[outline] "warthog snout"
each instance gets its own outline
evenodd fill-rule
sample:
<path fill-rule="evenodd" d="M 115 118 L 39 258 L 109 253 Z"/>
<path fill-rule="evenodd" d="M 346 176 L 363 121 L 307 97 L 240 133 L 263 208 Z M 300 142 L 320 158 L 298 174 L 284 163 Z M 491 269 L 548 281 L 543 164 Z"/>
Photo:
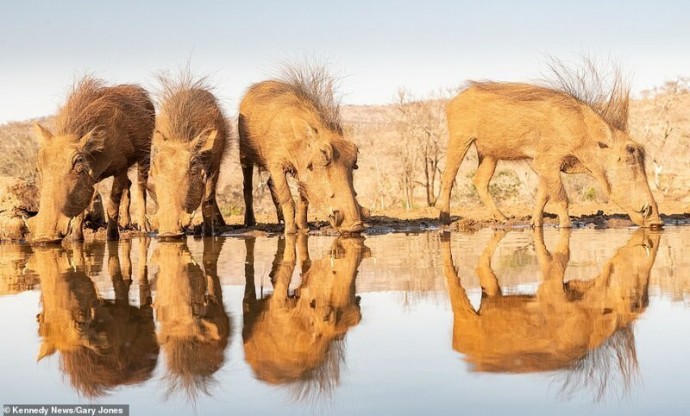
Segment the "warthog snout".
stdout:
<path fill-rule="evenodd" d="M 159 239 L 169 240 L 170 239 L 179 239 L 184 237 L 185 235 L 184 229 L 186 224 L 188 226 L 191 221 L 191 218 L 190 221 L 173 221 L 172 224 L 164 224 L 159 227 L 159 231 L 158 235 Z"/>
<path fill-rule="evenodd" d="M 353 223 L 342 227 L 338 227 L 339 232 L 344 233 L 359 233 L 365 230 L 364 223 L 361 221 L 357 221 Z"/>
<path fill-rule="evenodd" d="M 334 228 L 338 228 L 342 223 L 344 219 L 344 216 L 340 210 L 335 210 L 334 211 L 332 207 L 329 207 L 329 221 Z"/>
<path fill-rule="evenodd" d="M 159 239 L 168 240 L 175 239 L 179 239 L 183 238 L 185 234 L 181 231 L 176 232 L 172 231 L 166 231 L 158 234 Z"/>
<path fill-rule="evenodd" d="M 642 222 L 641 226 L 646 227 L 655 228 L 659 228 L 663 227 L 664 223 L 660 218 L 654 203 L 645 202 L 641 208 L 637 211 L 642 218 Z"/>
<path fill-rule="evenodd" d="M 34 238 L 30 241 L 34 244 L 60 244 L 64 235 L 59 235 L 59 234 L 54 236 L 44 235 Z"/>
<path fill-rule="evenodd" d="M 62 216 L 58 219 L 46 218 L 46 216 L 40 214 L 27 220 L 27 227 L 31 235 L 31 243 L 36 244 L 47 244 L 60 243 L 63 238 L 71 232 L 71 222 L 69 218 Z"/>
<path fill-rule="evenodd" d="M 334 210 L 331 206 L 329 209 L 330 213 L 328 217 L 330 223 L 332 227 L 342 233 L 357 233 L 361 232 L 365 229 L 363 222 L 358 220 L 348 223 L 343 224 L 345 221 L 345 217 L 340 210 Z"/>

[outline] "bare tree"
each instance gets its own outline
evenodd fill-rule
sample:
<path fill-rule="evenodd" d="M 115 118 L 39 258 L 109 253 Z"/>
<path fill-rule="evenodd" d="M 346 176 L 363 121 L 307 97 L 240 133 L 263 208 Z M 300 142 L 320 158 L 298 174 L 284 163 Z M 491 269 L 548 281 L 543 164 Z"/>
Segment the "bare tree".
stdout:
<path fill-rule="evenodd" d="M 401 183 L 407 209 L 411 209 L 415 187 L 420 186 L 424 189 L 427 206 L 433 207 L 438 196 L 441 171 L 439 165 L 444 157 L 447 140 L 447 125 L 445 117 L 445 107 L 449 93 L 439 92 L 424 100 L 414 99 L 406 89 L 400 89 L 394 106 L 399 114 L 398 128 L 402 141 L 402 168 Z"/>
<path fill-rule="evenodd" d="M 664 155 L 669 138 L 673 135 L 676 130 L 673 118 L 673 110 L 681 103 L 681 99 L 684 94 L 690 93 L 690 77 L 678 77 L 676 80 L 668 81 L 661 87 L 657 87 L 650 91 L 645 91 L 645 95 L 652 96 L 655 111 L 644 118 L 642 130 L 644 137 L 647 142 L 652 144 L 654 152 L 652 159 L 654 170 L 654 185 L 657 190 L 661 190 L 661 175 L 664 169 L 663 163 Z"/>

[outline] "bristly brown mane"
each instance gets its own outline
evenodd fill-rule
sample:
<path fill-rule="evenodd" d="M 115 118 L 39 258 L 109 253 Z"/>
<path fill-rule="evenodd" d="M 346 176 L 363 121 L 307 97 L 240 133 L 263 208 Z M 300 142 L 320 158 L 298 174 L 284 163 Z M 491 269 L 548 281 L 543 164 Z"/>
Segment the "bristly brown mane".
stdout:
<path fill-rule="evenodd" d="M 488 91 L 500 89 L 504 92 L 509 88 L 511 98 L 521 101 L 556 100 L 559 104 L 566 105 L 576 102 L 588 106 L 596 113 L 612 128 L 627 132 L 628 126 L 629 102 L 629 86 L 618 68 L 614 68 L 609 74 L 602 74 L 591 59 L 585 58 L 582 69 L 571 69 L 559 60 L 553 59 L 549 64 L 549 68 L 551 77 L 544 80 L 542 85 L 538 85 L 485 81 L 470 81 L 468 85 Z"/>
<path fill-rule="evenodd" d="M 185 141 L 192 140 L 206 129 L 212 127 L 219 130 L 218 134 L 227 139 L 228 135 L 227 121 L 213 92 L 213 88 L 207 83 L 207 77 L 196 77 L 187 69 L 182 71 L 175 77 L 165 73 L 158 76 L 158 80 L 160 84 L 160 90 L 156 95 L 156 99 L 159 109 L 159 114 L 156 121 L 156 129 L 172 140 L 177 141 Z"/>
<path fill-rule="evenodd" d="M 280 66 L 281 74 L 277 80 L 284 83 L 291 93 L 314 107 L 322 123 L 335 132 L 342 133 L 340 110 L 340 98 L 335 96 L 335 91 L 337 83 L 336 79 L 330 75 L 325 64 L 322 64 L 306 61 L 300 65 L 292 64 L 284 64 Z"/>
<path fill-rule="evenodd" d="M 627 133 L 628 126 L 629 104 L 630 89 L 628 81 L 623 76 L 619 67 L 614 64 L 610 64 L 612 70 L 606 73 L 602 72 L 595 61 L 588 57 L 583 57 L 583 62 L 581 68 L 570 68 L 563 62 L 552 57 L 548 65 L 552 78 L 545 80 L 545 84 L 552 89 L 563 92 L 584 104 L 588 105 L 612 127 Z"/>
<path fill-rule="evenodd" d="M 121 85 L 109 88 L 103 81 L 88 75 L 76 81 L 64 105 L 59 109 L 55 119 L 55 131 L 57 135 L 73 135 L 80 137 L 87 133 L 94 128 L 99 126 L 107 128 L 113 125 L 119 118 L 124 116 L 122 105 L 124 101 L 130 105 L 134 105 L 153 113 L 154 109 L 151 104 L 147 93 L 140 87 L 133 85 Z"/>

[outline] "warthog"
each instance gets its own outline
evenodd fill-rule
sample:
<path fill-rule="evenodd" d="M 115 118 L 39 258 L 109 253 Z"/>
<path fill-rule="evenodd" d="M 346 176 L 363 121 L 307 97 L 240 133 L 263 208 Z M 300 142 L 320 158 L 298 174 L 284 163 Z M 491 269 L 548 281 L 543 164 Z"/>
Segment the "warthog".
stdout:
<path fill-rule="evenodd" d="M 166 377 L 169 383 L 169 394 L 178 389 L 193 399 L 199 391 L 208 392 L 209 385 L 213 382 L 213 374 L 220 369 L 225 361 L 225 350 L 229 343 L 232 332 L 231 321 L 224 308 L 221 284 L 217 271 L 217 263 L 224 239 L 216 240 L 206 238 L 203 242 L 203 268 L 194 260 L 185 241 L 166 241 L 159 243 L 151 261 L 159 266 L 156 276 L 157 292 L 155 300 L 156 317 L 159 324 L 158 339 L 161 349 L 165 353 L 168 373 Z"/>
<path fill-rule="evenodd" d="M 106 210 L 108 218 L 107 235 L 109 239 L 117 239 L 120 201 L 125 200 L 124 222 L 129 225 L 129 190 L 131 183 L 127 176 L 128 168 L 136 163 L 138 167 L 138 182 L 134 188 L 138 208 L 134 218 L 140 229 L 148 231 L 146 216 L 146 185 L 149 167 L 148 163 L 155 116 L 154 108 L 147 92 L 137 85 L 121 85 L 107 88 L 101 81 L 87 76 L 76 83 L 66 102 L 58 112 L 55 121 L 55 135 L 37 123 L 34 128 L 41 140 L 37 163 L 40 180 L 40 199 L 38 215 L 28 222 L 33 241 L 40 242 L 58 241 L 68 233 L 71 226 L 77 238 L 83 237 L 81 229 L 84 211 L 92 200 L 95 183 L 113 175 L 114 179 Z"/>
<path fill-rule="evenodd" d="M 82 243 L 76 243 L 71 253 L 59 247 L 37 247 L 29 261 L 29 267 L 37 272 L 41 281 L 41 303 L 43 308 L 38 317 L 39 332 L 41 343 L 38 361 L 59 351 L 61 358 L 61 368 L 69 377 L 71 384 L 79 393 L 89 397 L 101 396 L 121 385 L 142 383 L 151 377 L 156 366 L 159 349 L 155 334 L 151 295 L 145 263 L 140 264 L 136 276 L 139 282 L 140 307 L 129 305 L 128 294 L 132 280 L 130 256 L 131 244 L 123 243 L 124 260 L 119 257 L 117 243 L 111 242 L 108 251 L 108 275 L 112 279 L 115 299 L 103 299 L 98 293 L 92 278 L 103 269 L 106 243 L 100 242 L 82 247 Z M 138 259 L 145 259 L 149 240 L 143 240 L 139 248 Z M 91 259 L 95 262 L 90 265 L 87 259 Z"/>
<path fill-rule="evenodd" d="M 330 255 L 312 263 L 308 254 L 308 237 L 305 233 L 278 240 L 278 248 L 270 275 L 274 289 L 273 294 L 263 299 L 257 299 L 254 277 L 254 240 L 246 239 L 247 255 L 245 263 L 244 325 L 243 334 L 245 358 L 259 379 L 272 384 L 284 384 L 297 383 L 298 392 L 297 399 L 302 399 L 309 395 L 311 386 L 317 386 L 319 392 L 331 392 L 338 382 L 340 365 L 343 359 L 343 340 L 348 330 L 359 323 L 361 319 L 359 297 L 355 295 L 355 282 L 359 265 L 363 258 L 369 255 L 369 250 L 363 243 L 363 238 L 341 238 L 334 240 Z M 302 269 L 302 283 L 291 297 L 288 289 L 298 259 Z"/>
<path fill-rule="evenodd" d="M 226 225 L 216 202 L 216 186 L 219 175 L 221 162 L 226 151 L 229 134 L 226 120 L 214 95 L 210 92 L 203 79 L 194 81 L 189 74 L 183 74 L 178 81 L 161 76 L 163 88 L 153 141 L 151 159 L 152 163 L 149 187 L 156 199 L 157 209 L 156 218 L 160 237 L 177 237 L 183 235 L 183 229 L 190 223 L 193 213 L 201 206 L 203 221 L 203 231 L 206 236 L 212 234 L 215 228 Z"/>
<path fill-rule="evenodd" d="M 252 185 L 254 164 L 269 171 L 271 177 L 268 183 L 280 222 L 284 220 L 286 234 L 295 233 L 297 228 L 304 230 L 308 229 L 307 218 L 308 203 L 313 203 L 326 212 L 333 227 L 344 233 L 363 231 L 362 210 L 355 198 L 356 194 L 353 187 L 353 169 L 357 169 L 357 146 L 344 138 L 340 120 L 340 107 L 333 95 L 333 81 L 322 68 L 306 68 L 288 67 L 282 80 L 265 81 L 251 86 L 241 101 L 239 119 L 240 157 L 244 180 L 245 225 L 250 226 L 254 225 Z M 287 174 L 293 175 L 299 182 L 298 212 L 296 218 L 294 202 L 287 181 Z"/>
<path fill-rule="evenodd" d="M 655 200 L 648 185 L 645 169 L 645 153 L 643 147 L 630 138 L 627 130 L 629 90 L 619 79 L 614 80 L 613 87 L 606 99 L 583 89 L 581 77 L 570 77 L 568 72 L 556 73 L 561 84 L 550 87 L 514 83 L 474 82 L 447 104 L 449 139 L 447 158 L 439 199 L 440 221 L 450 223 L 450 196 L 457 171 L 470 145 L 474 143 L 477 150 L 479 165 L 473 180 L 480 198 L 496 219 L 505 220 L 505 216 L 497 207 L 489 193 L 489 184 L 499 160 L 532 159 L 532 168 L 540 177 L 532 220 L 533 226 L 542 226 L 544 207 L 549 200 L 554 203 L 561 227 L 572 227 L 568 212 L 568 200 L 559 173 L 586 173 L 596 178 L 608 195 L 629 214 L 632 221 L 641 226 L 654 227 L 662 225 Z"/>
<path fill-rule="evenodd" d="M 442 238 L 443 265 L 454 316 L 453 331 L 453 348 L 464 355 L 475 371 L 516 373 L 583 369 L 590 372 L 586 377 L 608 377 L 614 374 L 596 374 L 598 362 L 604 354 L 596 355 L 596 349 L 609 349 L 614 352 L 612 358 L 624 377 L 631 377 L 636 361 L 632 324 L 647 308 L 649 278 L 659 245 L 660 233 L 643 229 L 638 229 L 604 266 L 600 274 L 592 280 L 574 280 L 564 283 L 564 277 L 570 256 L 569 245 L 570 229 L 561 229 L 555 252 L 549 253 L 544 243 L 542 229 L 535 229 L 534 234 L 535 250 L 542 274 L 542 281 L 535 295 L 503 295 L 491 265 L 491 259 L 505 232 L 497 232 L 487 245 L 479 260 L 477 271 L 482 289 L 482 300 L 478 311 L 473 307 L 461 283 L 453 263 L 449 238 Z"/>

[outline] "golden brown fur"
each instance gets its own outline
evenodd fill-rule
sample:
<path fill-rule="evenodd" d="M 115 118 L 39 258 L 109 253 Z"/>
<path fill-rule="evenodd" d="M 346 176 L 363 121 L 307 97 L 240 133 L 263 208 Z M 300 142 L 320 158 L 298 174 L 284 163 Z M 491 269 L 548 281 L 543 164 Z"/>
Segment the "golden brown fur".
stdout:
<path fill-rule="evenodd" d="M 257 299 L 254 280 L 253 259 L 253 240 L 247 240 L 246 283 L 244 301 L 244 324 L 243 333 L 245 358 L 252 368 L 257 378 L 268 383 L 291 385 L 296 400 L 305 399 L 312 394 L 329 393 L 338 385 L 344 350 L 343 339 L 349 329 L 358 324 L 361 318 L 359 299 L 355 294 L 355 280 L 360 262 L 368 253 L 368 248 L 364 246 L 361 239 L 335 239 L 330 257 L 311 262 L 307 249 L 307 235 L 299 234 L 278 240 L 278 249 L 270 276 L 274 287 L 273 294 L 263 299 Z M 299 256 L 302 272 L 302 283 L 292 296 L 287 291 Z"/>
<path fill-rule="evenodd" d="M 38 215 L 30 223 L 32 238 L 37 241 L 56 241 L 68 233 L 70 222 L 77 238 L 83 238 L 81 231 L 82 214 L 93 197 L 94 185 L 102 179 L 113 176 L 114 180 L 107 208 L 108 222 L 108 238 L 117 239 L 120 201 L 124 201 L 124 223 L 129 226 L 130 181 L 127 176 L 127 171 L 133 164 L 138 164 L 138 180 L 134 189 L 138 208 L 135 214 L 135 223 L 143 230 L 148 230 L 145 208 L 145 189 L 155 113 L 153 105 L 146 91 L 141 87 L 134 85 L 105 86 L 103 82 L 87 76 L 76 83 L 66 101 L 56 114 L 54 134 L 36 123 L 36 134 L 42 139 L 37 162 L 40 178 L 40 203 Z"/>
<path fill-rule="evenodd" d="M 83 249 L 77 244 L 69 254 L 61 248 L 37 248 L 29 261 L 29 266 L 37 272 L 41 279 L 41 297 L 43 309 L 38 317 L 41 342 L 39 360 L 60 351 L 61 370 L 69 377 L 72 386 L 80 393 L 88 397 L 102 396 L 118 386 L 145 382 L 151 377 L 157 361 L 158 349 L 155 334 L 146 267 L 140 267 L 138 274 L 140 293 L 140 307 L 129 305 L 128 294 L 131 283 L 130 244 L 124 246 L 125 258 L 122 267 L 116 245 L 109 246 L 108 273 L 113 281 L 115 300 L 102 299 L 90 277 L 102 269 L 104 260 L 105 244 L 95 243 Z M 146 255 L 148 244 L 142 240 L 139 256 Z M 88 258 L 96 263 L 89 265 Z"/>
<path fill-rule="evenodd" d="M 96 127 L 100 127 L 115 131 L 129 140 L 119 144 L 125 146 L 126 154 L 122 157 L 137 162 L 142 161 L 148 158 L 151 139 L 150 134 L 152 117 L 154 109 L 147 92 L 137 85 L 126 85 L 108 86 L 101 80 L 87 76 L 78 81 L 73 87 L 68 99 L 58 111 L 54 119 L 55 135 L 69 135 L 76 138 L 80 138 Z M 143 124 L 128 121 L 133 113 L 142 117 L 139 121 Z M 106 170 L 103 175 L 110 176 L 114 174 L 114 170 Z M 114 166 L 110 169 L 120 170 L 122 166 Z"/>
<path fill-rule="evenodd" d="M 505 216 L 498 208 L 489 193 L 489 184 L 499 160 L 514 160 L 531 159 L 533 168 L 540 178 L 531 224 L 538 227 L 543 224 L 543 211 L 547 202 L 554 202 L 561 227 L 571 227 L 568 211 L 569 203 L 559 173 L 586 173 L 597 179 L 612 199 L 624 209 L 636 224 L 653 227 L 661 225 L 657 205 L 647 182 L 644 161 L 644 149 L 627 135 L 628 90 L 619 77 L 613 79 L 611 88 L 608 93 L 603 92 L 600 76 L 590 68 L 582 72 L 570 72 L 558 66 L 555 71 L 556 79 L 552 86 L 491 82 L 472 82 L 468 88 L 458 94 L 447 106 L 449 141 L 446 166 L 438 202 L 441 220 L 445 223 L 450 222 L 450 204 L 451 192 L 458 169 L 469 147 L 474 144 L 477 150 L 479 165 L 473 180 L 480 198 L 496 219 L 505 220 Z"/>
<path fill-rule="evenodd" d="M 277 212 L 279 222 L 285 220 L 285 233 L 290 234 L 298 229 L 307 229 L 307 209 L 310 202 L 316 204 L 328 214 L 333 226 L 344 232 L 357 232 L 363 229 L 361 208 L 355 198 L 356 194 L 353 188 L 352 170 L 356 169 L 357 147 L 343 137 L 338 101 L 334 98 L 333 79 L 328 76 L 324 68 L 313 66 L 285 66 L 283 78 L 258 83 L 250 87 L 241 102 L 238 129 L 240 140 L 240 160 L 244 176 L 245 225 L 254 225 L 252 184 L 254 164 L 270 173 L 269 186 Z M 297 216 L 293 199 L 287 184 L 287 174 L 294 176 L 299 182 L 300 191 Z"/>
<path fill-rule="evenodd" d="M 609 367 L 618 367 L 624 382 L 628 382 L 636 366 L 636 360 L 632 324 L 644 311 L 648 302 L 647 291 L 650 273 L 659 245 L 660 235 L 641 229 L 633 234 L 627 244 L 619 249 L 603 268 L 602 273 L 593 280 L 564 282 L 563 278 L 570 258 L 569 248 L 570 230 L 562 229 L 555 251 L 550 254 L 545 247 L 541 229 L 534 230 L 535 249 L 542 273 L 542 282 L 535 295 L 503 295 L 496 276 L 491 267 L 491 259 L 505 232 L 496 232 L 482 254 L 477 269 L 482 289 L 482 301 L 478 311 L 471 305 L 454 267 L 449 238 L 442 239 L 444 270 L 454 315 L 453 334 L 453 348 L 462 353 L 475 371 L 516 373 L 561 370 L 588 372 L 591 380 L 600 380 L 604 385 L 607 378 L 617 375 L 608 373 Z M 614 365 L 601 359 L 610 352 L 609 360 L 615 360 Z M 572 382 L 582 375 L 576 374 L 568 378 Z M 604 370 L 607 374 L 596 374 Z"/>
<path fill-rule="evenodd" d="M 181 235 L 184 226 L 188 225 L 192 213 L 201 205 L 205 235 L 211 234 L 215 228 L 226 225 L 215 200 L 216 186 L 223 157 L 229 149 L 229 131 L 225 117 L 211 89 L 203 78 L 195 80 L 189 72 L 184 72 L 176 79 L 164 76 L 160 77 L 162 89 L 159 99 L 159 113 L 156 120 L 156 130 L 153 140 L 151 182 L 150 187 L 156 196 L 158 208 L 157 221 L 160 235 Z"/>

